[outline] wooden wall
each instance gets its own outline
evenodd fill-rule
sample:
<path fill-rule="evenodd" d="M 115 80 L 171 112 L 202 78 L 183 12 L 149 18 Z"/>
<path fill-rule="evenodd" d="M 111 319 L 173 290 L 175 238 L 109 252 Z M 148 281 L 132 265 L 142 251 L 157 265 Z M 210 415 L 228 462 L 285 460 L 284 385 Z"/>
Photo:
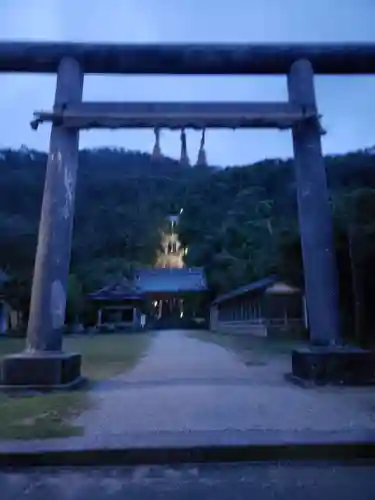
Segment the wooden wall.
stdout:
<path fill-rule="evenodd" d="M 299 292 L 295 293 L 281 294 L 267 293 L 264 292 L 260 293 L 249 293 L 212 306 L 210 313 L 210 329 L 219 333 L 226 333 L 247 334 L 256 336 L 271 337 L 284 337 L 293 336 L 303 329 L 304 325 L 304 320 L 303 297 Z"/>

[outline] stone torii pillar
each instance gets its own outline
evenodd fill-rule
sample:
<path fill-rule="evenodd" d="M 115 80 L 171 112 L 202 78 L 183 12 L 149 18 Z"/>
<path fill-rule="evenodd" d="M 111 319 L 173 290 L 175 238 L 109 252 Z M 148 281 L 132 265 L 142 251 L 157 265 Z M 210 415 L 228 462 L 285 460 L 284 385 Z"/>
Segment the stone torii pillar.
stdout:
<path fill-rule="evenodd" d="M 297 188 L 298 209 L 305 282 L 305 290 L 307 301 L 311 344 L 328 345 L 335 344 L 340 341 L 340 331 L 337 265 L 336 261 L 332 219 L 324 160 L 321 144 L 321 129 L 318 118 L 312 118 L 296 124 L 292 130 Z M 300 106 L 306 111 L 317 112 L 314 84 L 314 73 L 311 63 L 306 60 L 299 60 L 292 65 L 288 77 L 289 102 Z"/>
<path fill-rule="evenodd" d="M 64 326 L 68 275 L 69 271 L 76 182 L 78 164 L 79 134 L 78 129 L 69 129 L 54 123 L 51 131 L 49 157 L 48 157 L 32 289 L 30 311 L 25 352 L 15 355 L 3 359 L 3 385 L 45 387 L 71 385 L 80 380 L 80 354 L 62 353 L 62 331 Z M 67 104 L 81 101 L 83 88 L 83 72 L 78 62 L 70 58 L 64 58 L 59 65 L 55 98 L 55 108 L 60 108 Z"/>
<path fill-rule="evenodd" d="M 295 159 L 295 166 L 300 229 L 308 316 L 311 342 L 309 347 L 293 350 L 292 355 L 292 380 L 304 385 L 312 382 L 320 384 L 363 384 L 374 380 L 373 353 L 353 347 L 341 345 L 338 277 L 333 231 L 332 217 L 330 209 L 326 173 L 321 145 L 321 132 L 318 118 L 311 118 L 294 126 L 292 130 Z M 313 68 L 308 60 L 297 60 L 292 66 L 288 76 L 289 102 L 299 105 L 306 111 L 316 111 Z"/>

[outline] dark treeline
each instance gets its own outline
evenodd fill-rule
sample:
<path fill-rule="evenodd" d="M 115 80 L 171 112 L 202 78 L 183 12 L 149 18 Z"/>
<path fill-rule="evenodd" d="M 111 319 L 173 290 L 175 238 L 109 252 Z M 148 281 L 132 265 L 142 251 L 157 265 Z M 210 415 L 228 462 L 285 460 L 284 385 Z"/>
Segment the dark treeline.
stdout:
<path fill-rule="evenodd" d="M 154 162 L 148 154 L 103 148 L 81 151 L 77 191 L 71 273 L 69 285 L 69 308 L 75 310 L 85 292 L 102 285 L 112 277 L 131 272 L 136 266 L 153 266 L 160 241 L 160 229 L 167 214 L 182 209 L 180 238 L 188 247 L 187 264 L 205 267 L 212 294 L 217 294 L 274 272 L 294 284 L 303 285 L 303 278 L 298 228 L 295 180 L 292 161 L 266 160 L 247 166 L 222 169 L 195 167 L 187 168 L 170 159 Z M 375 271 L 375 158 L 372 150 L 326 157 L 326 162 L 334 220 L 339 268 L 343 323 L 345 332 L 369 341 L 375 321 L 371 300 L 373 267 Z M 0 236 L 0 266 L 13 277 L 7 291 L 15 303 L 27 309 L 30 282 L 34 258 L 46 162 L 46 154 L 25 150 L 0 150 Z"/>

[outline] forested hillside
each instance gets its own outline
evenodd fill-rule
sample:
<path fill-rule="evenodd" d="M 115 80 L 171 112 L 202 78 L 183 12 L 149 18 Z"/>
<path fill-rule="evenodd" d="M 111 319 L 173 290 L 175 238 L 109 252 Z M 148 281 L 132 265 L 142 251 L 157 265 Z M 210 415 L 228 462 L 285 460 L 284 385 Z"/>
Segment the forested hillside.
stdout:
<path fill-rule="evenodd" d="M 72 266 L 72 281 L 87 290 L 99 285 L 110 275 L 127 271 L 137 265 L 153 265 L 159 242 L 159 230 L 167 213 L 184 208 L 181 223 L 181 239 L 188 247 L 187 264 L 205 266 L 213 295 L 276 271 L 290 281 L 301 284 L 302 279 L 297 217 L 295 180 L 292 161 L 268 160 L 247 166 L 222 169 L 182 166 L 177 162 L 166 158 L 155 163 L 148 154 L 121 150 L 99 149 L 81 151 L 77 191 Z M 372 328 L 370 301 L 373 271 L 375 264 L 375 156 L 372 149 L 339 156 L 327 157 L 326 163 L 334 213 L 342 292 L 343 310 L 351 322 L 354 287 L 357 295 L 357 309 L 361 309 L 366 329 Z M 0 266 L 20 281 L 29 280 L 32 272 L 46 161 L 46 154 L 24 149 L 18 151 L 0 150 L 0 236 Z"/>

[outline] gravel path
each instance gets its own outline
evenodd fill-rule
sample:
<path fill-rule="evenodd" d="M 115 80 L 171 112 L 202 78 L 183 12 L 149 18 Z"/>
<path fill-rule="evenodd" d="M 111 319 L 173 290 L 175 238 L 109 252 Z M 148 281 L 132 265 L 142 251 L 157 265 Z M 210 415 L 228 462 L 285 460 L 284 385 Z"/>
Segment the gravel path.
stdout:
<path fill-rule="evenodd" d="M 218 345 L 191 338 L 181 330 L 159 332 L 154 338 L 148 354 L 132 371 L 102 383 L 92 394 L 94 407 L 80 416 L 76 423 L 84 426 L 86 436 L 148 431 L 239 430 L 259 429 L 296 430 L 309 429 L 320 430 L 375 429 L 375 391 L 371 388 L 333 388 L 303 389 L 286 382 L 282 376 L 290 369 L 290 357 L 276 357 L 263 366 L 246 366 L 231 352 Z"/>

